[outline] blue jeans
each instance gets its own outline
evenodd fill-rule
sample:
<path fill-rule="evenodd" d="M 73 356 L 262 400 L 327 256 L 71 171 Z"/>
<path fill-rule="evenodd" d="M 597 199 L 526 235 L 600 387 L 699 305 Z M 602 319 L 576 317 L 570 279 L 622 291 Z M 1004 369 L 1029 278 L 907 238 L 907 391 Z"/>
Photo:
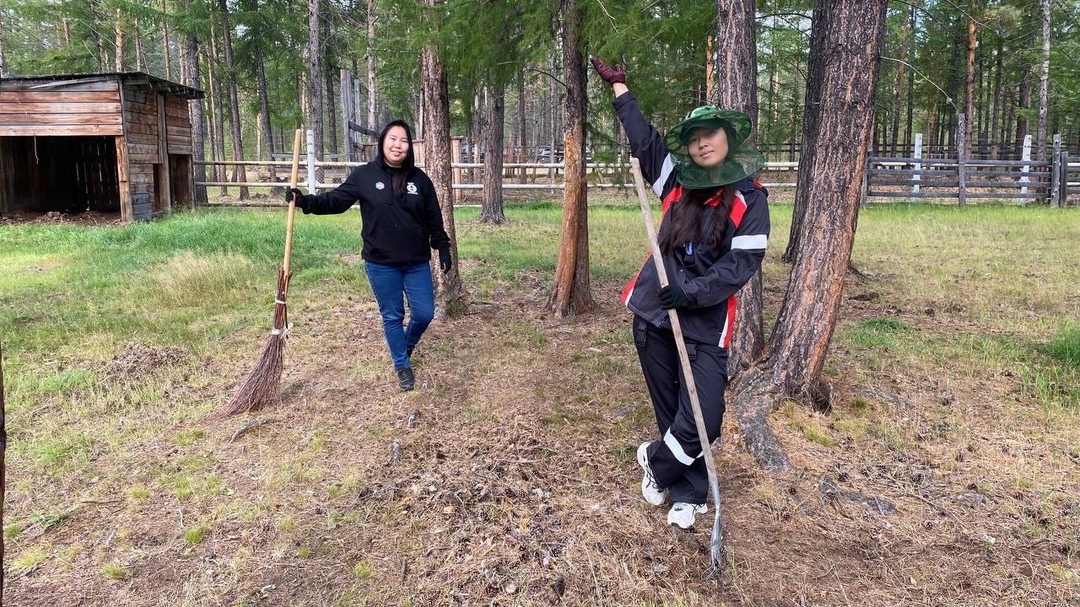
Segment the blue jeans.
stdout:
<path fill-rule="evenodd" d="M 430 266 L 426 263 L 403 265 L 388 265 L 365 261 L 365 269 L 380 310 L 385 337 L 396 371 L 412 367 L 407 351 L 416 345 L 434 317 L 434 289 Z M 403 293 L 407 300 L 410 314 L 407 326 L 403 326 L 405 311 Z"/>

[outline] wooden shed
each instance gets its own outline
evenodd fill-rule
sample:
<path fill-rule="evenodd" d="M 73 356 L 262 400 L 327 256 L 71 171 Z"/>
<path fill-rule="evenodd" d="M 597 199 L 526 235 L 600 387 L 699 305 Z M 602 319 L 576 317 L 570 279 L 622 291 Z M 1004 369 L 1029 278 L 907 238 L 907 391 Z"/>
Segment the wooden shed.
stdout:
<path fill-rule="evenodd" d="M 60 211 L 67 213 L 87 212 L 117 213 L 122 223 L 159 217 L 179 208 L 193 208 L 195 197 L 189 100 L 203 98 L 203 91 L 138 72 L 10 77 L 0 79 L 0 213 Z"/>

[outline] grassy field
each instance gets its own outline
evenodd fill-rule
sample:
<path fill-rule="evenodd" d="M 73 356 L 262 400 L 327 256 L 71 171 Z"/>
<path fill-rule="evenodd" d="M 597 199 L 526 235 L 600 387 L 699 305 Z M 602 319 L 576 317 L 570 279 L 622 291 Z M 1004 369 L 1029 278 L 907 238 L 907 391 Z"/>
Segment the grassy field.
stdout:
<path fill-rule="evenodd" d="M 210 606 L 495 605 L 1080 605 L 1080 264 L 1076 263 L 1080 218 L 1075 210 L 989 206 L 881 205 L 863 209 L 842 312 L 826 370 L 835 405 L 827 414 L 788 402 L 770 420 L 793 462 L 793 470 L 770 475 L 755 468 L 730 414 L 716 447 L 729 549 L 723 579 L 706 581 L 708 528 L 689 534 L 665 527 L 665 512 L 641 501 L 633 449 L 656 432 L 618 291 L 645 258 L 644 228 L 630 200 L 589 209 L 594 313 L 571 319 L 553 318 L 545 309 L 557 254 L 560 207 L 548 202 L 509 207 L 510 226 L 478 226 L 475 207 L 456 212 L 461 274 L 472 299 L 463 319 L 436 321 L 416 352 L 418 390 L 398 392 L 359 254 L 358 215 L 297 218 L 282 399 L 261 412 L 215 421 L 207 418 L 232 396 L 266 343 L 284 237 L 283 211 L 213 209 L 127 227 L 44 220 L 0 225 L 0 317 L 7 427 L 4 597 L 10 605 Z M 788 268 L 781 261 L 792 208 L 776 204 L 765 272 L 766 315 L 776 314 Z"/>

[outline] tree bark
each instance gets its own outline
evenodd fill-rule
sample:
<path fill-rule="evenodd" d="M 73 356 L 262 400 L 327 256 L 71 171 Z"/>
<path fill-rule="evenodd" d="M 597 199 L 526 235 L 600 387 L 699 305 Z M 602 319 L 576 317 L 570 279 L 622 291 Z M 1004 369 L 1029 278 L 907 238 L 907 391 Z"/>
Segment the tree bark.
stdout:
<path fill-rule="evenodd" d="M 308 112 L 306 116 L 308 127 L 313 132 L 314 146 L 313 152 L 317 160 L 323 160 L 323 123 L 322 119 L 323 101 L 322 54 L 320 48 L 321 27 L 320 22 L 320 0 L 308 0 L 308 46 L 307 50 L 309 74 L 307 81 Z"/>
<path fill-rule="evenodd" d="M 261 44 L 255 43 L 255 55 L 258 86 L 258 97 L 260 109 L 259 117 L 263 143 L 263 159 L 271 160 L 273 151 L 273 137 L 268 96 L 268 89 Z M 269 165 L 269 178 L 271 182 L 276 182 L 276 173 L 274 165 Z"/>
<path fill-rule="evenodd" d="M 190 100 L 188 103 L 192 133 L 192 143 L 194 170 L 194 179 L 196 183 L 194 195 L 196 205 L 207 203 L 207 193 L 205 185 L 197 185 L 206 181 L 205 165 L 200 164 L 206 160 L 204 150 L 206 135 L 202 100 Z M 191 31 L 181 37 L 180 57 L 181 61 L 182 81 L 185 85 L 195 88 L 201 88 L 201 78 L 199 64 L 199 42 L 197 36 Z"/>
<path fill-rule="evenodd" d="M 789 283 L 774 332 L 763 357 L 733 382 L 733 392 L 751 413 L 762 417 L 776 408 L 784 397 L 816 401 L 828 400 L 828 390 L 820 376 L 839 312 L 844 281 L 854 240 L 863 177 L 873 129 L 874 103 L 887 0 L 816 0 L 813 16 L 808 81 L 815 84 L 807 98 L 805 139 L 795 204 L 803 210 Z M 748 448 L 762 466 L 775 469 L 788 468 L 787 456 L 764 424 L 757 435 L 745 434 Z"/>
<path fill-rule="evenodd" d="M 905 81 L 908 50 L 910 43 L 910 22 L 905 17 L 901 24 L 899 59 L 896 69 L 895 87 L 896 93 L 892 98 L 892 117 L 888 143 L 891 155 L 895 158 L 898 154 L 898 146 L 901 109 L 903 105 L 903 94 Z"/>
<path fill-rule="evenodd" d="M 563 317 L 588 311 L 594 307 L 591 292 L 589 269 L 587 198 L 585 175 L 585 156 L 586 74 L 583 55 L 579 46 L 580 38 L 581 16 L 575 0 L 561 0 L 560 14 L 562 21 L 560 32 L 566 90 L 564 125 L 564 179 L 563 216 L 560 247 L 555 276 L 555 282 L 549 301 L 549 307 L 558 316 Z"/>
<path fill-rule="evenodd" d="M 421 53 L 422 91 L 424 108 L 425 170 L 434 184 L 439 200 L 445 228 L 451 240 L 451 254 L 454 262 L 450 272 L 444 274 L 437 269 L 438 261 L 433 258 L 439 313 L 454 319 L 467 313 L 466 293 L 460 277 L 458 252 L 453 210 L 449 97 L 445 67 L 436 47 L 428 46 Z M 440 0 L 426 0 L 429 6 L 438 6 Z"/>
<path fill-rule="evenodd" d="M 504 137 L 505 97 L 504 88 L 496 91 L 489 92 L 484 122 L 481 132 L 485 152 L 483 161 L 484 165 L 483 184 L 479 222 L 500 225 L 508 223 L 504 213 L 503 184 L 503 141 Z"/>
<path fill-rule="evenodd" d="M 714 45 L 715 61 L 718 70 L 714 102 L 723 108 L 739 110 L 748 115 L 754 127 L 758 126 L 756 36 L 755 32 L 756 0 L 717 0 L 717 37 L 722 43 Z M 759 270 L 737 295 L 738 315 L 729 351 L 728 376 L 733 377 L 760 355 L 764 345 L 762 276 Z M 756 145 L 757 137 L 755 129 L 746 145 Z"/>
<path fill-rule="evenodd" d="M 222 40 L 225 63 L 225 79 L 227 99 L 229 105 L 233 161 L 244 161 L 241 119 L 231 36 L 231 27 L 228 9 L 227 0 L 219 0 L 219 7 L 222 19 Z M 237 182 L 247 182 L 245 165 L 235 165 L 233 173 L 233 180 Z M 249 192 L 247 186 L 240 186 L 239 191 L 239 200 L 249 200 Z"/>
<path fill-rule="evenodd" d="M 1051 0 L 1042 0 L 1041 5 L 1042 58 L 1040 74 L 1038 118 L 1036 144 L 1038 152 L 1037 159 L 1042 162 L 1046 162 L 1047 156 L 1048 131 L 1047 126 L 1048 96 L 1048 89 L 1050 62 L 1051 38 Z"/>
<path fill-rule="evenodd" d="M 967 150 L 969 155 L 972 148 L 972 134 L 976 119 L 974 109 L 976 74 L 976 45 L 978 37 L 978 25 L 975 19 L 976 2 L 972 0 L 969 4 L 968 29 L 965 66 L 966 64 L 965 97 L 964 111 L 966 118 L 964 125 L 964 131 L 957 136 L 963 138 L 963 149 Z"/>
<path fill-rule="evenodd" d="M 374 49 L 376 30 L 376 0 L 367 0 L 366 27 L 367 42 L 366 61 L 366 73 L 368 110 L 367 117 L 368 127 L 373 129 L 377 128 L 376 124 L 377 106 L 376 81 L 376 58 Z"/>
<path fill-rule="evenodd" d="M 166 0 L 161 0 L 162 26 L 162 52 L 164 63 L 165 80 L 173 80 L 172 73 L 170 46 L 169 17 L 166 5 Z"/>
<path fill-rule="evenodd" d="M 114 68 L 116 72 L 124 72 L 124 67 L 123 62 L 124 36 L 121 23 L 122 17 L 121 9 L 118 8 L 116 12 L 116 20 L 114 24 L 115 36 L 114 47 L 115 45 Z"/>

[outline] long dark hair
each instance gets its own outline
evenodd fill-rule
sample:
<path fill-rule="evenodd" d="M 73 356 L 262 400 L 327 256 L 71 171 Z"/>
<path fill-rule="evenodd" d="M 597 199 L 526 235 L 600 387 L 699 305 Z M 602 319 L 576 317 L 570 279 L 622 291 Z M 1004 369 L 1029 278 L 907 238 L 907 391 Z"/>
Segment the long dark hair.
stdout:
<path fill-rule="evenodd" d="M 666 230 L 660 236 L 660 247 L 664 256 L 669 255 L 677 248 L 691 242 L 714 246 L 722 242 L 730 213 L 737 191 L 737 184 L 729 184 L 719 189 L 694 189 L 686 188 L 679 199 L 671 206 L 668 212 L 670 219 Z M 709 234 L 703 234 L 707 203 L 719 190 L 721 193 L 720 200 L 713 212 L 712 226 Z"/>
<path fill-rule="evenodd" d="M 385 166 L 389 167 L 383 154 L 383 145 L 388 132 L 392 127 L 399 126 L 403 128 L 409 141 L 409 148 L 400 168 L 391 167 L 393 175 L 392 191 L 396 198 L 404 197 L 407 179 L 411 170 L 415 165 L 415 159 L 413 149 L 413 135 L 411 127 L 404 120 L 395 119 L 384 126 L 379 136 L 376 160 Z"/>

